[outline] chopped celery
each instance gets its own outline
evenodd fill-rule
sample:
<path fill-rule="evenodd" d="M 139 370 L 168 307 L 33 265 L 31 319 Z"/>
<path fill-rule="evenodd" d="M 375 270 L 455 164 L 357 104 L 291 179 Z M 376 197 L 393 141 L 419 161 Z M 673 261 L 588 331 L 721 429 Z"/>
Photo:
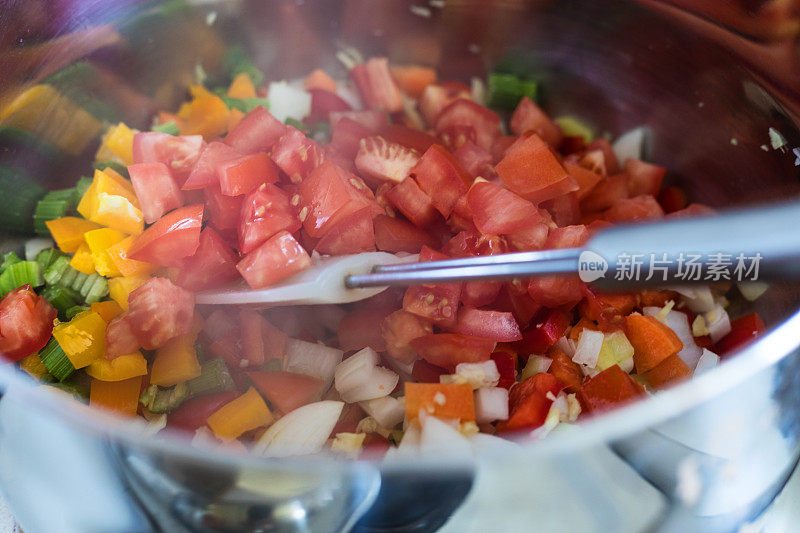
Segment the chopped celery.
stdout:
<path fill-rule="evenodd" d="M 11 265 L 0 274 L 0 295 L 4 295 L 14 289 L 29 283 L 32 287 L 38 287 L 44 284 L 41 265 L 34 261 L 21 261 Z"/>
<path fill-rule="evenodd" d="M 7 231 L 14 233 L 29 234 L 33 229 L 33 214 L 38 202 L 47 192 L 44 188 L 22 172 L 3 166 L 0 170 L 0 214 L 0 227 Z"/>
<path fill-rule="evenodd" d="M 49 235 L 49 230 L 44 222 L 52 220 L 65 216 L 70 209 L 70 202 L 66 200 L 52 200 L 42 199 L 37 205 L 34 215 L 34 231 L 39 235 Z"/>
<path fill-rule="evenodd" d="M 91 185 L 93 178 L 84 176 L 79 179 L 74 188 L 75 192 L 76 201 L 76 205 L 84 195 L 88 189 Z M 125 169 L 126 174 L 122 174 L 127 176 L 127 170 Z"/>
<path fill-rule="evenodd" d="M 54 248 L 50 248 L 43 250 L 37 255 L 36 260 L 41 266 L 44 271 L 58 258 L 64 256 L 62 252 Z"/>
<path fill-rule="evenodd" d="M 71 267 L 68 267 L 76 272 L 75 276 L 70 286 L 72 288 L 79 292 L 89 277 L 90 276 Z"/>
<path fill-rule="evenodd" d="M 562 116 L 556 118 L 554 120 L 562 130 L 565 136 L 572 137 L 582 137 L 586 144 L 590 143 L 595 137 L 593 130 L 588 125 L 576 118 L 571 116 Z"/>
<path fill-rule="evenodd" d="M 140 397 L 140 401 L 150 412 L 158 414 L 170 412 L 179 406 L 188 396 L 188 387 L 186 383 L 180 383 L 171 388 L 161 388 L 155 385 L 151 385 Z"/>
<path fill-rule="evenodd" d="M 55 284 L 61 282 L 62 277 L 67 270 L 71 268 L 69 264 L 70 260 L 68 256 L 63 255 L 56 258 L 44 269 L 44 279 L 47 284 Z M 64 283 L 61 283 L 63 285 L 68 285 Z"/>
<path fill-rule="evenodd" d="M 47 344 L 40 352 L 40 357 L 43 363 L 51 375 L 62 382 L 74 372 L 75 368 L 67 356 L 58 343 L 55 338 L 51 338 Z"/>
<path fill-rule="evenodd" d="M 63 321 L 67 321 L 66 314 L 69 309 L 77 305 L 80 296 L 72 289 L 57 285 L 46 286 L 41 295 L 45 298 L 55 307 L 58 312 L 59 319 Z"/>
<path fill-rule="evenodd" d="M 3 255 L 3 261 L 0 265 L 0 272 L 4 271 L 11 265 L 22 261 L 15 252 L 9 251 Z"/>
<path fill-rule="evenodd" d="M 229 75 L 231 79 L 235 78 L 239 73 L 246 73 L 256 87 L 262 84 L 265 78 L 262 72 L 255 66 L 241 47 L 233 47 L 229 48 L 223 61 L 223 67 Z"/>
<path fill-rule="evenodd" d="M 215 392 L 219 392 L 227 390 L 232 390 L 236 388 L 225 361 L 223 358 L 219 357 L 204 363 L 201 367 L 201 375 L 186 382 L 188 396 L 192 397 Z"/>
<path fill-rule="evenodd" d="M 109 294 L 109 287 L 106 278 L 99 276 L 93 282 L 84 299 L 87 304 L 96 303 Z"/>
<path fill-rule="evenodd" d="M 165 133 L 175 136 L 179 135 L 180 129 L 174 121 L 170 121 L 165 123 L 157 125 L 152 128 L 152 131 L 156 132 Z"/>
<path fill-rule="evenodd" d="M 515 108 L 523 97 L 527 96 L 535 101 L 537 93 L 537 82 L 523 79 L 513 74 L 493 73 L 488 77 L 489 105 L 491 107 L 510 110 Z"/>
<path fill-rule="evenodd" d="M 76 315 L 84 311 L 90 310 L 87 306 L 76 305 L 68 309 L 65 313 L 66 322 L 73 319 Z"/>

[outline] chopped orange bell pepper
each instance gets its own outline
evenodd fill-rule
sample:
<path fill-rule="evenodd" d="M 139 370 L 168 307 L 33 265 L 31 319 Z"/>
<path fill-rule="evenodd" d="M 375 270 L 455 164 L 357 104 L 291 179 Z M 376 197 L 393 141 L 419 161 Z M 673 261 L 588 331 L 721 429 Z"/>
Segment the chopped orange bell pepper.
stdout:
<path fill-rule="evenodd" d="M 122 275 L 127 277 L 145 275 L 149 275 L 157 270 L 159 266 L 148 263 L 127 258 L 128 251 L 135 238 L 130 236 L 109 247 L 107 251 L 111 259 L 116 267 Z"/>
<path fill-rule="evenodd" d="M 201 367 L 198 361 L 194 345 L 195 337 L 185 335 L 172 340 L 157 350 L 152 366 L 150 380 L 151 384 L 168 387 L 199 376 L 201 372 Z"/>
<path fill-rule="evenodd" d="M 83 273 L 87 274 L 91 274 L 95 273 L 95 269 L 94 262 L 91 251 L 88 246 L 88 244 L 84 241 L 75 252 L 70 262 L 70 266 Z"/>
<path fill-rule="evenodd" d="M 241 99 L 257 97 L 256 89 L 249 75 L 245 73 L 240 73 L 232 81 L 227 91 L 227 96 Z"/>
<path fill-rule="evenodd" d="M 79 369 L 87 366 L 104 355 L 105 349 L 105 336 L 107 324 L 98 312 L 88 311 L 79 312 L 70 322 L 58 324 L 53 330 L 53 336 L 75 368 Z"/>
<path fill-rule="evenodd" d="M 133 153 L 132 155 L 134 132 L 128 126 L 121 122 L 115 126 L 111 126 L 104 137 L 104 143 L 125 165 L 129 165 L 133 164 Z"/>
<path fill-rule="evenodd" d="M 137 235 L 143 232 L 144 228 L 143 212 L 137 208 L 125 197 L 116 195 L 110 195 L 106 193 L 99 193 L 96 199 L 90 220 L 97 223 L 130 235 Z"/>
<path fill-rule="evenodd" d="M 437 78 L 436 72 L 433 68 L 411 65 L 400 65 L 390 67 L 392 76 L 396 81 L 398 86 L 404 93 L 413 98 L 419 98 L 427 87 L 435 83 Z"/>
<path fill-rule="evenodd" d="M 676 354 L 666 358 L 655 367 L 646 373 L 644 377 L 649 385 L 654 388 L 660 388 L 691 377 L 692 371 L 680 357 Z"/>
<path fill-rule="evenodd" d="M 229 112 L 228 107 L 221 98 L 211 93 L 203 87 L 198 85 L 194 85 L 189 88 L 193 98 L 191 102 L 183 104 L 178 111 L 178 116 L 185 122 L 180 132 L 186 135 L 201 134 L 207 141 L 225 134 L 227 128 Z"/>
<path fill-rule="evenodd" d="M 434 416 L 445 418 L 453 418 L 465 421 L 471 421 L 475 419 L 474 397 L 471 386 L 466 384 L 412 383 L 408 381 L 405 385 L 405 396 L 406 416 L 409 421 L 418 417 L 421 409 Z"/>
<path fill-rule="evenodd" d="M 139 376 L 120 381 L 103 381 L 96 379 L 92 379 L 90 390 L 90 397 L 89 402 L 92 407 L 99 407 L 113 411 L 119 414 L 129 416 L 135 416 L 137 412 L 143 377 Z"/>
<path fill-rule="evenodd" d="M 108 250 L 111 246 L 123 240 L 126 236 L 122 232 L 109 228 L 103 228 L 87 232 L 84 236 L 86 242 L 91 252 L 95 270 L 101 275 L 109 277 L 121 275 L 119 271 L 109 255 Z"/>
<path fill-rule="evenodd" d="M 108 282 L 109 288 L 109 295 L 114 301 L 118 303 L 123 310 L 128 310 L 128 298 L 131 292 L 147 281 L 149 276 L 140 275 L 138 276 L 123 276 L 111 278 Z"/>
<path fill-rule="evenodd" d="M 88 231 L 101 228 L 98 224 L 81 218 L 68 216 L 44 222 L 60 250 L 66 253 L 73 253 L 85 242 L 83 236 Z"/>
<path fill-rule="evenodd" d="M 122 313 L 122 309 L 117 302 L 108 299 L 107 301 L 95 302 L 90 305 L 90 310 L 99 314 L 107 323 L 117 316 Z"/>
<path fill-rule="evenodd" d="M 91 363 L 86 369 L 88 375 L 100 381 L 122 381 L 147 374 L 147 362 L 141 352 L 137 351 L 130 354 L 126 354 L 110 359 L 102 357 Z"/>
<path fill-rule="evenodd" d="M 247 431 L 268 425 L 273 421 L 273 416 L 263 399 L 254 388 L 250 387 L 244 394 L 224 405 L 208 417 L 206 421 L 208 425 L 217 437 L 223 440 L 228 440 L 236 438 Z"/>
<path fill-rule="evenodd" d="M 96 210 L 96 206 L 99 194 L 104 193 L 115 196 L 121 196 L 127 199 L 135 208 L 140 209 L 140 204 L 131 183 L 115 172 L 108 172 L 96 170 L 93 179 L 92 183 L 81 199 L 77 207 L 77 211 L 85 218 L 90 219 L 92 215 Z"/>
<path fill-rule="evenodd" d="M 625 322 L 627 337 L 634 349 L 634 362 L 637 373 L 644 373 L 654 368 L 660 363 L 669 357 L 676 354 L 683 348 L 683 344 L 675 333 L 668 327 L 653 316 L 631 315 L 626 318 Z"/>
<path fill-rule="evenodd" d="M 337 90 L 337 83 L 327 73 L 320 69 L 316 69 L 307 76 L 304 81 L 304 88 L 307 90 L 319 89 L 334 92 Z"/>

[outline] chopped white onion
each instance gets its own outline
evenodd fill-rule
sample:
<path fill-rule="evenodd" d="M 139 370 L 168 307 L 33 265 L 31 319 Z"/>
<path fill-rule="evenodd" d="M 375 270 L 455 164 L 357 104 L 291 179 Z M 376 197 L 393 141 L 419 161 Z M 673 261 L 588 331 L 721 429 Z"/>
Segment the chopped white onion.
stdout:
<path fill-rule="evenodd" d="M 26 241 L 24 245 L 24 254 L 27 261 L 35 261 L 39 253 L 44 250 L 55 247 L 52 239 L 46 238 L 34 238 Z M 5 190 L 3 194 L 7 194 Z"/>
<path fill-rule="evenodd" d="M 678 352 L 678 356 L 691 368 L 695 366 L 702 352 L 701 348 L 697 346 L 695 342 L 692 328 L 689 324 L 687 314 L 678 311 L 670 310 L 664 318 L 664 322 L 679 338 L 683 344 L 683 348 Z M 648 316 L 657 316 L 662 310 L 662 308 L 656 307 L 645 307 L 642 312 Z"/>
<path fill-rule="evenodd" d="M 708 286 L 696 286 L 690 287 L 680 286 L 671 288 L 684 297 L 684 301 L 689 309 L 696 313 L 704 313 L 712 310 L 715 305 L 713 294 Z"/>
<path fill-rule="evenodd" d="M 474 392 L 475 414 L 477 423 L 484 423 L 493 422 L 499 420 L 507 420 L 509 415 L 509 391 L 501 387 L 494 387 L 492 388 L 482 388 L 478 389 Z"/>
<path fill-rule="evenodd" d="M 694 370 L 694 375 L 697 375 L 701 373 L 709 370 L 717 366 L 719 362 L 719 356 L 716 354 L 704 348 L 700 357 Z"/>
<path fill-rule="evenodd" d="M 627 373 L 631 373 L 632 372 L 634 368 L 634 364 L 633 357 L 630 357 L 618 363 L 618 366 Z"/>
<path fill-rule="evenodd" d="M 402 422 L 405 415 L 405 405 L 399 400 L 391 396 L 385 396 L 380 398 L 359 402 L 360 407 L 381 426 L 385 428 L 392 428 Z"/>
<path fill-rule="evenodd" d="M 286 347 L 286 354 L 283 361 L 283 370 L 308 375 L 322 379 L 326 383 L 325 390 L 329 387 L 333 379 L 336 366 L 342 361 L 343 351 L 315 343 L 308 342 L 297 339 L 288 339 Z"/>
<path fill-rule="evenodd" d="M 269 84 L 268 93 L 268 97 L 270 104 L 270 112 L 281 122 L 285 122 L 286 119 L 291 117 L 297 120 L 301 120 L 309 114 L 311 109 L 311 95 L 307 91 L 293 87 L 285 82 L 274 82 Z"/>
<path fill-rule="evenodd" d="M 374 399 L 386 396 L 392 392 L 399 380 L 399 376 L 391 370 L 377 366 L 380 356 L 371 348 L 367 347 L 363 349 L 337 365 L 334 372 L 335 388 L 344 400 L 349 403 Z"/>
<path fill-rule="evenodd" d="M 642 159 L 644 156 L 644 145 L 649 134 L 648 128 L 644 127 L 639 127 L 630 130 L 619 136 L 612 145 L 612 148 L 620 165 L 624 165 L 627 159 Z"/>
<path fill-rule="evenodd" d="M 467 439 L 455 428 L 451 425 L 433 416 L 427 416 L 422 422 L 422 429 L 420 437 L 420 451 L 427 453 L 435 453 L 439 454 L 446 453 L 448 458 L 457 457 L 464 457 L 472 455 L 472 449 L 468 439 Z"/>
<path fill-rule="evenodd" d="M 570 339 L 565 336 L 563 336 L 555 342 L 555 346 L 563 351 L 565 354 L 571 358 L 574 355 L 576 346 L 574 340 Z"/>
<path fill-rule="evenodd" d="M 737 283 L 737 287 L 744 298 L 749 301 L 754 301 L 764 294 L 768 290 L 769 286 L 768 283 L 756 281 L 750 281 L 746 282 L 741 282 Z"/>
<path fill-rule="evenodd" d="M 257 442 L 254 448 L 255 453 L 272 457 L 279 457 L 317 453 L 322 449 L 338 420 L 344 406 L 344 402 L 332 401 L 320 401 L 303 406 L 292 411 L 276 421 Z"/>
<path fill-rule="evenodd" d="M 712 311 L 706 313 L 704 316 L 712 343 L 715 343 L 731 332 L 731 326 L 728 314 L 722 306 L 718 304 Z"/>
<path fill-rule="evenodd" d="M 602 332 L 585 329 L 581 332 L 572 360 L 576 363 L 591 368 L 595 368 L 597 364 L 597 360 L 603 343 L 604 335 Z"/>
<path fill-rule="evenodd" d="M 500 377 L 495 361 L 489 360 L 478 363 L 461 363 L 456 366 L 455 375 L 459 377 L 476 389 L 484 387 L 494 387 L 498 384 Z"/>
<path fill-rule="evenodd" d="M 230 317 L 230 311 L 227 312 L 222 310 L 222 308 L 218 308 L 212 312 L 204 322 L 203 325 L 203 330 L 208 340 L 212 342 L 223 336 L 234 328 L 235 324 Z"/>
<path fill-rule="evenodd" d="M 421 428 L 416 424 L 410 424 L 405 430 L 402 438 L 396 449 L 396 455 L 405 455 L 414 454 L 419 451 L 421 436 Z"/>
<path fill-rule="evenodd" d="M 408 363 L 403 363 L 391 357 L 384 357 L 383 359 L 384 363 L 397 373 L 398 373 L 401 379 L 405 381 L 414 381 L 413 376 L 413 370 L 414 362 Z"/>

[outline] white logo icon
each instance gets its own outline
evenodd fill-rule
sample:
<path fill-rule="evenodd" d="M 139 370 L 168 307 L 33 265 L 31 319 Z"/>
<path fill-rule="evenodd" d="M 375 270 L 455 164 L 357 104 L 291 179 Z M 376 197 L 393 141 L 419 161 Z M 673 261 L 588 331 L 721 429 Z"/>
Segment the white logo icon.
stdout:
<path fill-rule="evenodd" d="M 578 270 L 579 278 L 584 282 L 588 283 L 603 277 L 608 269 L 608 263 L 602 256 L 592 251 L 582 251 L 579 257 L 579 265 Z"/>

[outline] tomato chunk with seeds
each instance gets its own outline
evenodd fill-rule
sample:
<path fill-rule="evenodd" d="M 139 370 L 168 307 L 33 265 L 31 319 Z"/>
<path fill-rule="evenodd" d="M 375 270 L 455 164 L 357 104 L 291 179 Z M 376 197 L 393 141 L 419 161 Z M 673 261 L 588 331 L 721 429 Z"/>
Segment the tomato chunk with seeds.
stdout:
<path fill-rule="evenodd" d="M 137 132 L 134 136 L 132 150 L 134 163 L 149 163 L 160 162 L 167 166 L 177 182 L 181 184 L 186 181 L 205 146 L 202 136 L 196 135 L 175 136 L 159 132 Z"/>
<path fill-rule="evenodd" d="M 319 253 L 331 255 L 343 255 L 375 250 L 375 236 L 372 218 L 374 213 L 371 207 L 363 207 L 362 209 L 342 217 L 338 217 L 317 244 L 315 248 Z"/>
<path fill-rule="evenodd" d="M 217 168 L 226 162 L 234 160 L 242 156 L 239 151 L 221 142 L 210 142 L 203 150 L 200 154 L 198 159 L 187 179 L 183 184 L 182 190 L 192 190 L 201 189 L 219 184 L 220 180 L 217 172 Z"/>
<path fill-rule="evenodd" d="M 200 233 L 199 245 L 195 254 L 185 260 L 175 284 L 189 290 L 196 291 L 219 287 L 236 280 L 239 276 L 235 266 L 237 259 L 233 250 L 217 232 L 212 227 L 207 227 Z"/>
<path fill-rule="evenodd" d="M 292 234 L 302 226 L 297 214 L 297 208 L 293 207 L 289 196 L 284 191 L 273 185 L 269 184 L 254 191 L 244 199 L 241 210 L 241 217 L 238 225 L 239 249 L 241 253 L 246 254 L 280 231 L 287 231 Z"/>
<path fill-rule="evenodd" d="M 251 288 L 258 289 L 269 285 L 307 268 L 312 264 L 310 256 L 294 238 L 286 230 L 276 234 L 243 258 L 236 266 L 242 276 Z"/>
<path fill-rule="evenodd" d="M 286 131 L 279 139 L 271 153 L 272 160 L 290 179 L 294 183 L 300 183 L 308 174 L 322 163 L 324 159 L 323 151 L 316 142 L 306 137 L 304 133 L 293 127 L 287 126 Z"/>
<path fill-rule="evenodd" d="M 489 150 L 495 139 L 501 135 L 500 126 L 500 118 L 497 114 L 469 99 L 459 98 L 446 106 L 439 114 L 436 119 L 435 126 L 436 131 L 440 133 L 456 127 L 469 127 L 474 131 L 475 137 L 474 141 L 477 145 L 485 150 Z"/>
<path fill-rule="evenodd" d="M 388 201 L 416 226 L 421 228 L 429 226 L 442 219 L 435 208 L 431 197 L 424 192 L 413 178 L 409 177 L 400 183 L 391 188 L 386 194 Z"/>
<path fill-rule="evenodd" d="M 423 155 L 418 162 L 410 171 L 410 175 L 413 176 L 422 191 L 429 196 L 434 207 L 445 217 L 449 216 L 459 198 L 466 193 L 471 182 L 471 178 L 458 164 L 450 153 L 444 148 L 438 145 L 433 145 Z"/>
<path fill-rule="evenodd" d="M 135 238 L 128 251 L 129 258 L 159 265 L 181 267 L 183 259 L 194 254 L 199 246 L 201 228 L 204 208 L 201 203 L 174 210 L 158 220 L 141 234 Z"/>
<path fill-rule="evenodd" d="M 194 297 L 192 293 L 177 286 L 167 279 L 154 277 L 130 293 L 128 311 L 111 321 L 125 321 L 138 342 L 138 347 L 148 350 L 153 350 L 164 346 L 170 339 L 190 333 L 194 314 Z"/>
<path fill-rule="evenodd" d="M 26 284 L 11 291 L 0 300 L 0 355 L 10 361 L 17 361 L 42 349 L 50 339 L 56 314 L 56 310 L 46 299 L 38 295 L 32 290 L 31 286 Z"/>
<path fill-rule="evenodd" d="M 218 185 L 214 185 L 204 189 L 203 192 L 207 214 L 207 219 L 210 225 L 220 231 L 227 230 L 236 229 L 239 224 L 244 198 L 227 196 L 222 194 Z"/>
<path fill-rule="evenodd" d="M 509 189 L 524 198 L 534 202 L 540 202 L 554 198 L 573 191 L 578 190 L 578 185 L 569 175 L 566 170 L 550 147 L 538 135 L 534 134 L 526 138 L 522 137 L 511 146 L 503 158 L 495 167 L 499 177 Z"/>
<path fill-rule="evenodd" d="M 429 322 L 413 314 L 401 309 L 394 312 L 387 316 L 382 323 L 381 329 L 389 356 L 401 363 L 408 364 L 414 361 L 418 356 L 417 352 L 412 348 L 410 343 L 414 339 L 432 333 L 432 326 Z"/>
<path fill-rule="evenodd" d="M 371 136 L 361 141 L 359 150 L 355 158 L 355 165 L 360 175 L 364 177 L 369 183 L 378 184 L 385 182 L 398 183 L 404 180 L 408 175 L 410 170 L 420 159 L 418 154 L 414 151 L 396 143 L 389 142 L 381 136 Z"/>
<path fill-rule="evenodd" d="M 169 169 L 164 163 L 157 162 L 141 163 L 128 166 L 128 171 L 137 197 L 141 206 L 145 222 L 151 224 L 160 218 L 166 213 L 183 205 L 183 196 Z"/>

